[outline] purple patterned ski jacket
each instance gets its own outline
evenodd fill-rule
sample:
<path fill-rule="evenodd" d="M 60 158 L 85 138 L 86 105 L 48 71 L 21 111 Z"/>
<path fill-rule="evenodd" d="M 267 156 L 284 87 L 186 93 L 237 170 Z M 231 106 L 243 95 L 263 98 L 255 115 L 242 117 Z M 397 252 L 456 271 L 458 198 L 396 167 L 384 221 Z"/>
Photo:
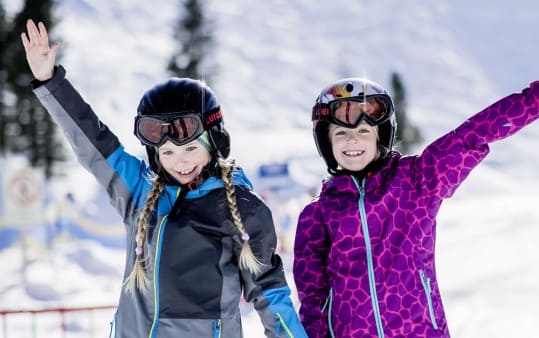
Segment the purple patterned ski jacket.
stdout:
<path fill-rule="evenodd" d="M 430 144 L 420 156 L 403 156 L 396 154 L 389 159 L 380 170 L 362 180 L 349 176 L 334 176 L 324 182 L 320 196 L 304 208 L 299 217 L 295 243 L 294 277 L 301 303 L 300 316 L 310 338 L 349 337 L 450 337 L 435 271 L 435 252 L 436 216 L 443 200 L 450 197 L 468 175 L 489 153 L 488 144 L 512 135 L 539 117 L 539 82 L 535 82 L 521 93 L 508 96 L 473 116 L 457 128 Z"/>

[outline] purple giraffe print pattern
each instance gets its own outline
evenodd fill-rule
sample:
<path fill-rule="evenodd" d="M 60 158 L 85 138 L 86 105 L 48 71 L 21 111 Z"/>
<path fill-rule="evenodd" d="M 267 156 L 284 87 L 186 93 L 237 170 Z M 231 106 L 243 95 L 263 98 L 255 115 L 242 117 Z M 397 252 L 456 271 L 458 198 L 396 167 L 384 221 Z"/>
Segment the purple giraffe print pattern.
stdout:
<path fill-rule="evenodd" d="M 300 316 L 310 338 L 345 337 L 379 337 L 378 329 L 383 330 L 384 337 L 450 337 L 436 276 L 435 260 L 436 216 L 443 200 L 450 197 L 469 174 L 489 153 L 489 143 L 508 137 L 539 118 L 539 82 L 535 82 L 521 93 L 507 96 L 470 118 L 457 128 L 432 143 L 418 156 L 402 156 L 396 152 L 377 172 L 366 175 L 363 206 L 360 200 L 360 190 L 350 175 L 332 176 L 324 182 L 319 196 L 304 208 L 299 217 L 294 248 L 294 277 L 301 303 Z M 372 253 L 372 267 L 373 287 L 369 281 L 368 254 L 366 236 L 370 237 L 369 247 Z M 366 216 L 366 224 L 362 224 L 360 214 L 363 207 Z M 379 311 L 379 328 L 375 308 Z M 368 234 L 364 232 L 363 227 L 368 227 Z M 376 307 L 372 299 L 377 299 Z"/>

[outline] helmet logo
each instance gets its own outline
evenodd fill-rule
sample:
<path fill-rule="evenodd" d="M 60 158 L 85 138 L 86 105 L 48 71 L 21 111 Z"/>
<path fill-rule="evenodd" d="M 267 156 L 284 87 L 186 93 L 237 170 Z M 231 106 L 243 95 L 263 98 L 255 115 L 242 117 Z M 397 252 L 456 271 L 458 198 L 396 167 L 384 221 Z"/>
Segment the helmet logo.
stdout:
<path fill-rule="evenodd" d="M 221 110 L 217 110 L 216 112 L 212 113 L 206 117 L 205 122 L 206 126 L 209 126 L 214 123 L 222 120 L 222 115 Z"/>

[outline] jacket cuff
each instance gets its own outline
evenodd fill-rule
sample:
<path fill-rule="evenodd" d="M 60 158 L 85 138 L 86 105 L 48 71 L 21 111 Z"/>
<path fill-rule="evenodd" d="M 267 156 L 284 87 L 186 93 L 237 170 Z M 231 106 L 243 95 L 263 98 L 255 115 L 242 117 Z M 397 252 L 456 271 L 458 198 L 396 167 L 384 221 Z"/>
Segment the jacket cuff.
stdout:
<path fill-rule="evenodd" d="M 36 80 L 32 81 L 33 89 L 38 98 L 48 95 L 56 90 L 61 84 L 65 77 L 66 72 L 63 66 L 59 65 L 60 66 L 56 66 L 52 78 L 46 81 L 42 81 Z"/>
<path fill-rule="evenodd" d="M 45 81 L 41 81 L 37 79 L 32 80 L 31 83 L 33 89 L 35 89 L 39 87 L 53 79 L 59 67 L 55 65 L 53 71 L 53 75 L 51 78 L 51 79 Z"/>

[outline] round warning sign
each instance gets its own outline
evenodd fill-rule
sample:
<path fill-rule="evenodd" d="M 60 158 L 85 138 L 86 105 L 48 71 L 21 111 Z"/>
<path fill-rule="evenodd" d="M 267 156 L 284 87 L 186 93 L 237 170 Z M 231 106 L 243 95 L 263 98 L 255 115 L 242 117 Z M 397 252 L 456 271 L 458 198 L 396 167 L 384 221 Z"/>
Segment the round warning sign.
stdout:
<path fill-rule="evenodd" d="M 21 170 L 13 175 L 7 183 L 7 197 L 15 204 L 22 206 L 29 206 L 32 204 L 37 202 L 42 193 L 41 183 L 32 172 Z"/>
<path fill-rule="evenodd" d="M 15 169 L 9 168 L 6 173 L 4 184 L 5 188 L 4 196 L 5 206 L 5 220 L 7 224 L 34 224 L 42 221 L 43 215 L 44 177 L 43 172 L 34 168 L 21 168 Z"/>

